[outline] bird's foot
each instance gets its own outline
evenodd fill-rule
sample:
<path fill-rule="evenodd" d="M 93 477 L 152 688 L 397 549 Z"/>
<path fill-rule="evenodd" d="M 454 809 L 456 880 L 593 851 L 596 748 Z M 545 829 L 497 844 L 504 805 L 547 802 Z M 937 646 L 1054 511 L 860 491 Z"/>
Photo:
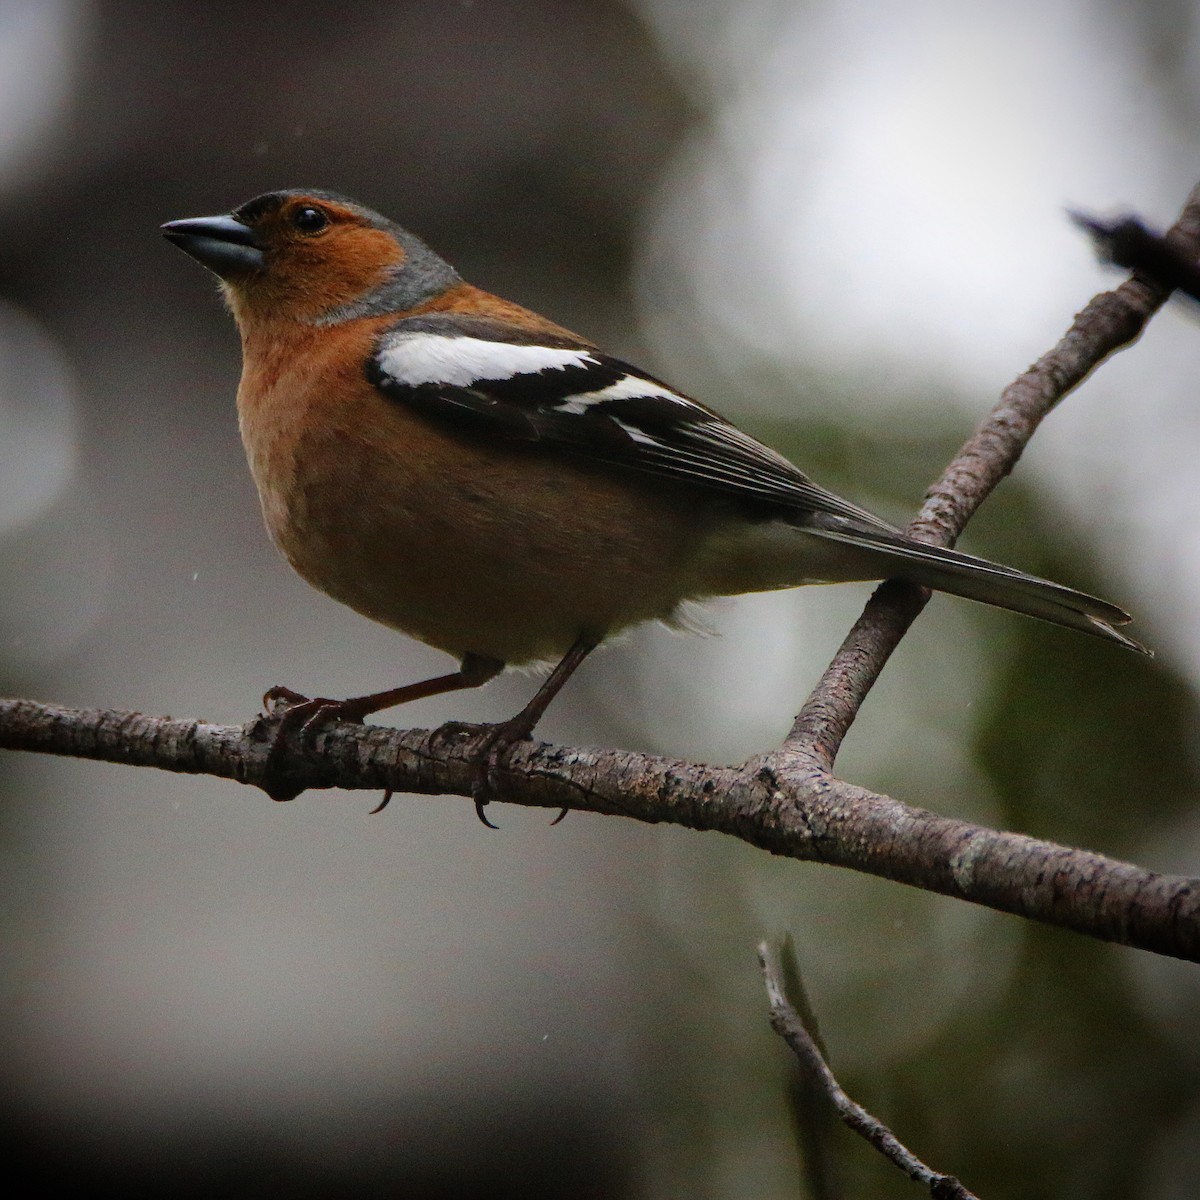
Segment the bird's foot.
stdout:
<path fill-rule="evenodd" d="M 287 742 L 298 730 L 301 749 L 307 755 L 314 753 L 316 736 L 332 721 L 341 721 L 361 724 L 364 715 L 359 704 L 354 700 L 339 701 L 325 697 L 309 697 L 282 686 L 274 686 L 264 694 L 263 705 L 269 716 L 278 718 L 267 754 L 264 789 L 274 800 L 283 801 L 294 799 L 301 791 L 285 781 L 287 773 L 284 769 Z M 375 811 L 385 806 L 391 795 L 387 795 Z"/>
<path fill-rule="evenodd" d="M 275 754 L 291 735 L 299 731 L 302 748 L 310 753 L 314 750 L 316 737 L 327 724 L 334 721 L 361 724 L 364 716 L 360 703 L 356 700 L 337 700 L 325 697 L 310 698 L 282 686 L 276 686 L 264 694 L 263 703 L 269 714 L 279 716 L 278 728 L 272 743 L 271 753 Z"/>
<path fill-rule="evenodd" d="M 447 722 L 434 731 L 432 738 L 434 745 L 469 738 L 477 742 L 472 748 L 474 763 L 472 779 L 472 793 L 476 814 L 481 823 L 490 828 L 498 828 L 485 814 L 484 807 L 499 795 L 494 779 L 495 773 L 501 768 L 503 759 L 515 744 L 529 739 L 532 729 L 524 712 L 507 721 L 491 724 L 474 724 L 455 721 Z M 564 807 L 551 824 L 558 824 L 569 810 Z"/>

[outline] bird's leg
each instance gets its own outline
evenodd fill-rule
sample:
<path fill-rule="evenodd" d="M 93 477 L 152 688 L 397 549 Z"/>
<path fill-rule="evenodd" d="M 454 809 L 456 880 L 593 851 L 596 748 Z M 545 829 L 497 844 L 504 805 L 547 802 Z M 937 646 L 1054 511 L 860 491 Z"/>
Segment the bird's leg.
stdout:
<path fill-rule="evenodd" d="M 360 723 L 368 715 L 419 699 L 452 691 L 478 687 L 494 678 L 505 667 L 501 661 L 467 653 L 458 671 L 426 680 L 367 695 L 340 700 L 318 697 L 311 699 L 284 687 L 273 687 L 264 696 L 264 706 L 273 710 L 282 702 L 286 707 L 282 723 L 288 733 L 300 727 L 308 741 L 325 724 L 332 720 Z"/>
<path fill-rule="evenodd" d="M 343 700 L 335 700 L 323 697 L 308 698 L 285 687 L 274 686 L 263 697 L 264 706 L 272 713 L 282 706 L 284 711 L 274 734 L 268 755 L 266 773 L 268 781 L 278 770 L 280 757 L 288 737 L 299 728 L 305 749 L 310 749 L 315 736 L 325 724 L 333 720 L 361 723 L 365 717 L 379 711 L 433 695 L 479 687 L 499 674 L 505 665 L 501 661 L 468 653 L 456 672 L 379 692 Z M 295 798 L 282 788 L 267 791 L 276 799 Z M 383 807 L 391 797 L 387 792 L 379 808 Z"/>
<path fill-rule="evenodd" d="M 595 637 L 581 636 L 564 656 L 523 709 L 510 719 L 487 727 L 478 751 L 473 793 L 477 815 L 483 824 L 495 829 L 482 810 L 490 800 L 492 791 L 491 776 L 504 753 L 514 744 L 528 738 L 548 706 L 569 678 L 598 643 Z M 552 824 L 556 824 L 564 818 L 569 809 L 563 808 Z"/>

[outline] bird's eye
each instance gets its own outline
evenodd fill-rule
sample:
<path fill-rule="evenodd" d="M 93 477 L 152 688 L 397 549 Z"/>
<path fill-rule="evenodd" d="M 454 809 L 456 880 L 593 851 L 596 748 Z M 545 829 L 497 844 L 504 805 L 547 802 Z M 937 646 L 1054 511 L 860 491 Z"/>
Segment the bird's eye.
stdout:
<path fill-rule="evenodd" d="M 291 222 L 296 229 L 305 234 L 310 235 L 318 233 L 325 229 L 329 223 L 328 217 L 321 209 L 310 206 L 305 206 L 297 209 L 291 216 Z"/>

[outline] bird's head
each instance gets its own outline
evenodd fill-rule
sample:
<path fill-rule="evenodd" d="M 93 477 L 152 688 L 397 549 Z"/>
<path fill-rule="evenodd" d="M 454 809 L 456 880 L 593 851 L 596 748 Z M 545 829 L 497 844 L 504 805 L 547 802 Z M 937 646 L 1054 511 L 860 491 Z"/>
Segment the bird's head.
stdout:
<path fill-rule="evenodd" d="M 161 226 L 164 236 L 218 276 L 232 310 L 242 327 L 260 320 L 288 320 L 329 325 L 358 317 L 409 311 L 461 282 L 456 272 L 416 237 L 379 214 L 333 192 L 293 189 L 265 193 L 224 215 L 177 220 Z"/>

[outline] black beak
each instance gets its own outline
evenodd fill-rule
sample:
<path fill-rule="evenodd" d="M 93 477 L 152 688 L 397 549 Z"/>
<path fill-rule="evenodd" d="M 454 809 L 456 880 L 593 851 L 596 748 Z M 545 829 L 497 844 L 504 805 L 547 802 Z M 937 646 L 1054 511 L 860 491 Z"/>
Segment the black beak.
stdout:
<path fill-rule="evenodd" d="M 262 269 L 264 262 L 263 251 L 258 242 L 254 230 L 230 216 L 213 216 L 172 221 L 161 226 L 161 231 L 166 238 L 223 279 L 242 277 Z"/>

